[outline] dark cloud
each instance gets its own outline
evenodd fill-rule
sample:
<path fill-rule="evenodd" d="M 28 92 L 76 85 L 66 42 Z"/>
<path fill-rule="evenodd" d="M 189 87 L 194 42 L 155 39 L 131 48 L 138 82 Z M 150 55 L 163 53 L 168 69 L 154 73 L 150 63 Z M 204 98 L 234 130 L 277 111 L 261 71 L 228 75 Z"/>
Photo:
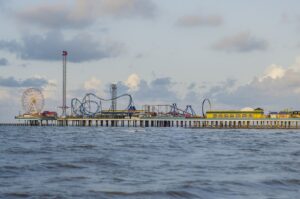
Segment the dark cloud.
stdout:
<path fill-rule="evenodd" d="M 179 100 L 179 99 L 176 92 L 172 90 L 172 86 L 173 87 L 175 83 L 170 80 L 172 79 L 168 77 L 165 77 L 161 78 L 157 78 L 153 80 L 150 82 L 144 81 L 146 80 L 141 80 L 139 85 L 139 89 L 134 91 L 130 90 L 130 86 L 129 88 L 124 82 L 118 82 L 117 84 L 118 90 L 118 94 L 128 93 L 132 95 L 134 100 L 138 104 L 142 104 L 149 103 L 153 104 L 158 103 L 165 103 L 170 104 Z M 110 85 L 106 85 L 105 93 L 109 96 L 110 96 Z"/>
<path fill-rule="evenodd" d="M 177 103 L 178 107 L 184 110 L 187 104 L 192 105 L 196 113 L 200 114 L 200 108 L 203 98 L 200 92 L 196 89 L 198 84 L 194 83 L 190 84 L 187 88 L 187 92 L 184 96 L 180 96 L 178 91 L 175 89 L 175 85 L 178 85 L 178 83 L 173 81 L 170 77 L 165 77 L 161 78 L 157 78 L 149 82 L 144 81 L 146 80 L 141 80 L 138 90 L 132 93 L 134 98 L 138 104 L 168 104 Z"/>
<path fill-rule="evenodd" d="M 48 84 L 48 80 L 41 78 L 30 78 L 23 80 L 17 80 L 13 77 L 9 77 L 7 78 L 0 77 L 0 86 L 5 87 L 40 87 L 44 86 Z"/>
<path fill-rule="evenodd" d="M 0 66 L 4 66 L 8 65 L 8 60 L 5 58 L 0 58 Z"/>
<path fill-rule="evenodd" d="M 247 32 L 243 32 L 236 35 L 228 37 L 226 37 L 217 42 L 213 47 L 216 50 L 220 50 L 230 52 L 249 52 L 257 50 L 266 50 L 268 47 L 268 43 L 266 40 L 257 38 L 251 35 L 251 34 Z"/>
<path fill-rule="evenodd" d="M 0 49 L 2 49 L 6 50 L 10 52 L 20 51 L 21 50 L 21 46 L 16 42 L 18 41 L 8 41 L 0 40 Z"/>
<path fill-rule="evenodd" d="M 133 93 L 135 98 L 140 102 L 155 103 L 172 103 L 178 101 L 179 99 L 176 92 L 171 89 L 174 85 L 174 84 L 169 77 L 165 77 L 163 78 L 159 78 L 155 79 L 149 83 L 144 80 L 140 80 L 139 90 Z"/>
<path fill-rule="evenodd" d="M 50 4 L 46 5 L 44 4 L 26 8 L 22 10 L 17 13 L 17 17 L 21 22 L 45 27 L 54 29 L 61 28 L 65 29 L 68 28 L 72 28 L 74 29 L 83 28 L 92 24 L 97 21 L 98 17 L 104 17 L 108 16 L 120 18 L 137 17 L 144 17 L 146 18 L 155 16 L 156 5 L 150 0 L 120 0 L 116 1 L 106 0 L 76 0 L 69 4 L 64 3 L 54 4 Z"/>
<path fill-rule="evenodd" d="M 232 88 L 234 87 L 236 80 L 232 79 L 228 79 L 224 81 L 219 83 L 219 85 L 214 86 L 210 87 L 208 92 L 205 93 L 205 96 L 209 98 L 218 98 L 218 95 L 221 93 L 226 92 L 224 93 L 229 93 Z"/>
<path fill-rule="evenodd" d="M 0 41 L 0 49 L 4 49 L 10 52 L 15 54 L 22 59 L 27 60 L 53 60 L 51 61 L 61 60 L 61 51 L 66 49 L 69 53 L 68 60 L 72 62 L 82 62 L 86 61 L 99 60 L 105 58 L 118 56 L 117 55 L 121 52 L 123 47 L 121 44 L 117 43 L 108 42 L 100 43 L 96 41 L 89 35 L 85 34 L 81 34 L 74 37 L 70 39 L 65 39 L 62 33 L 54 31 L 48 32 L 45 36 L 37 35 L 27 35 L 22 38 L 21 42 L 13 41 Z"/>
<path fill-rule="evenodd" d="M 180 17 L 175 24 L 184 27 L 188 27 L 205 26 L 218 26 L 222 24 L 223 22 L 223 18 L 219 16 L 215 15 L 206 16 L 188 15 Z"/>

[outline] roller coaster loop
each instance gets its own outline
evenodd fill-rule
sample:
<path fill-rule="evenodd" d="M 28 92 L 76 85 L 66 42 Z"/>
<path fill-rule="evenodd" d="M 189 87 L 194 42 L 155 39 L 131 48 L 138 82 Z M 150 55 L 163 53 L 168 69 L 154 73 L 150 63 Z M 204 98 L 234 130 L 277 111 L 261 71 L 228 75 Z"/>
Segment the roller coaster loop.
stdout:
<path fill-rule="evenodd" d="M 205 98 L 202 103 L 202 114 L 204 118 L 206 114 L 206 110 L 205 112 L 204 108 L 205 103 L 206 101 L 209 105 L 209 110 L 211 110 L 211 103 L 209 99 L 207 98 Z"/>

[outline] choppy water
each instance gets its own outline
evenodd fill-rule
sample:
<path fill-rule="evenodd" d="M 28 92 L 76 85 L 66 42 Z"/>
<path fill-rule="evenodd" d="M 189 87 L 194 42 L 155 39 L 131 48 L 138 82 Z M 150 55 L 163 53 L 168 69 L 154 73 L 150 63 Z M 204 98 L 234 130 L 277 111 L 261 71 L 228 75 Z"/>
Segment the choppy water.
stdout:
<path fill-rule="evenodd" d="M 300 198 L 300 131 L 278 130 L 221 130 L 153 128 L 141 129 L 113 128 L 43 127 L 0 127 L 0 198 L 143 198 L 202 198 L 206 199 L 215 198 L 254 198 L 284 198 L 289 199 Z"/>

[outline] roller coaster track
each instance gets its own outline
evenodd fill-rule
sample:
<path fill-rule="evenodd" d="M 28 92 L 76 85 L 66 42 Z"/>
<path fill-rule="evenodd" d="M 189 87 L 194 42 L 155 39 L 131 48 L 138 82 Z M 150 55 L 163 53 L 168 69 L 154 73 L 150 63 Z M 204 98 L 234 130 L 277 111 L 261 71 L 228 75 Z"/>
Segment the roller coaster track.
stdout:
<path fill-rule="evenodd" d="M 211 103 L 209 99 L 207 98 L 205 98 L 202 103 L 202 116 L 205 117 L 206 113 L 205 109 L 204 111 L 205 102 L 207 102 L 209 105 L 209 110 L 211 110 Z"/>
<path fill-rule="evenodd" d="M 79 116 L 94 116 L 98 114 L 101 114 L 103 109 L 102 106 L 102 102 L 106 102 L 114 100 L 125 97 L 127 97 L 129 98 L 128 103 L 128 107 L 127 105 L 126 110 L 132 110 L 133 106 L 134 108 L 132 96 L 128 94 L 124 94 L 116 97 L 115 98 L 107 99 L 102 98 L 92 93 L 87 93 L 83 98 L 81 101 L 77 98 L 73 98 L 71 101 L 71 107 L 72 115 Z"/>

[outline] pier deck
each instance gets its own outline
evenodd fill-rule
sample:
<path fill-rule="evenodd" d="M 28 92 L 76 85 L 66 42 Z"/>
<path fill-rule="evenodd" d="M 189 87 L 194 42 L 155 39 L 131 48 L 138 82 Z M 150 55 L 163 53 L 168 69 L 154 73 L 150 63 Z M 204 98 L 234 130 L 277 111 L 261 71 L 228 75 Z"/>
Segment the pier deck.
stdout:
<path fill-rule="evenodd" d="M 272 119 L 268 118 L 262 119 L 211 119 L 199 118 L 165 117 L 161 118 L 157 117 L 149 118 L 140 118 L 135 118 L 68 118 L 46 119 L 37 118 L 25 119 L 21 119 L 16 123 L 1 123 L 0 126 L 66 126 L 96 127 L 161 127 L 196 128 L 228 128 L 259 129 L 300 129 L 300 118 L 278 119 Z"/>

